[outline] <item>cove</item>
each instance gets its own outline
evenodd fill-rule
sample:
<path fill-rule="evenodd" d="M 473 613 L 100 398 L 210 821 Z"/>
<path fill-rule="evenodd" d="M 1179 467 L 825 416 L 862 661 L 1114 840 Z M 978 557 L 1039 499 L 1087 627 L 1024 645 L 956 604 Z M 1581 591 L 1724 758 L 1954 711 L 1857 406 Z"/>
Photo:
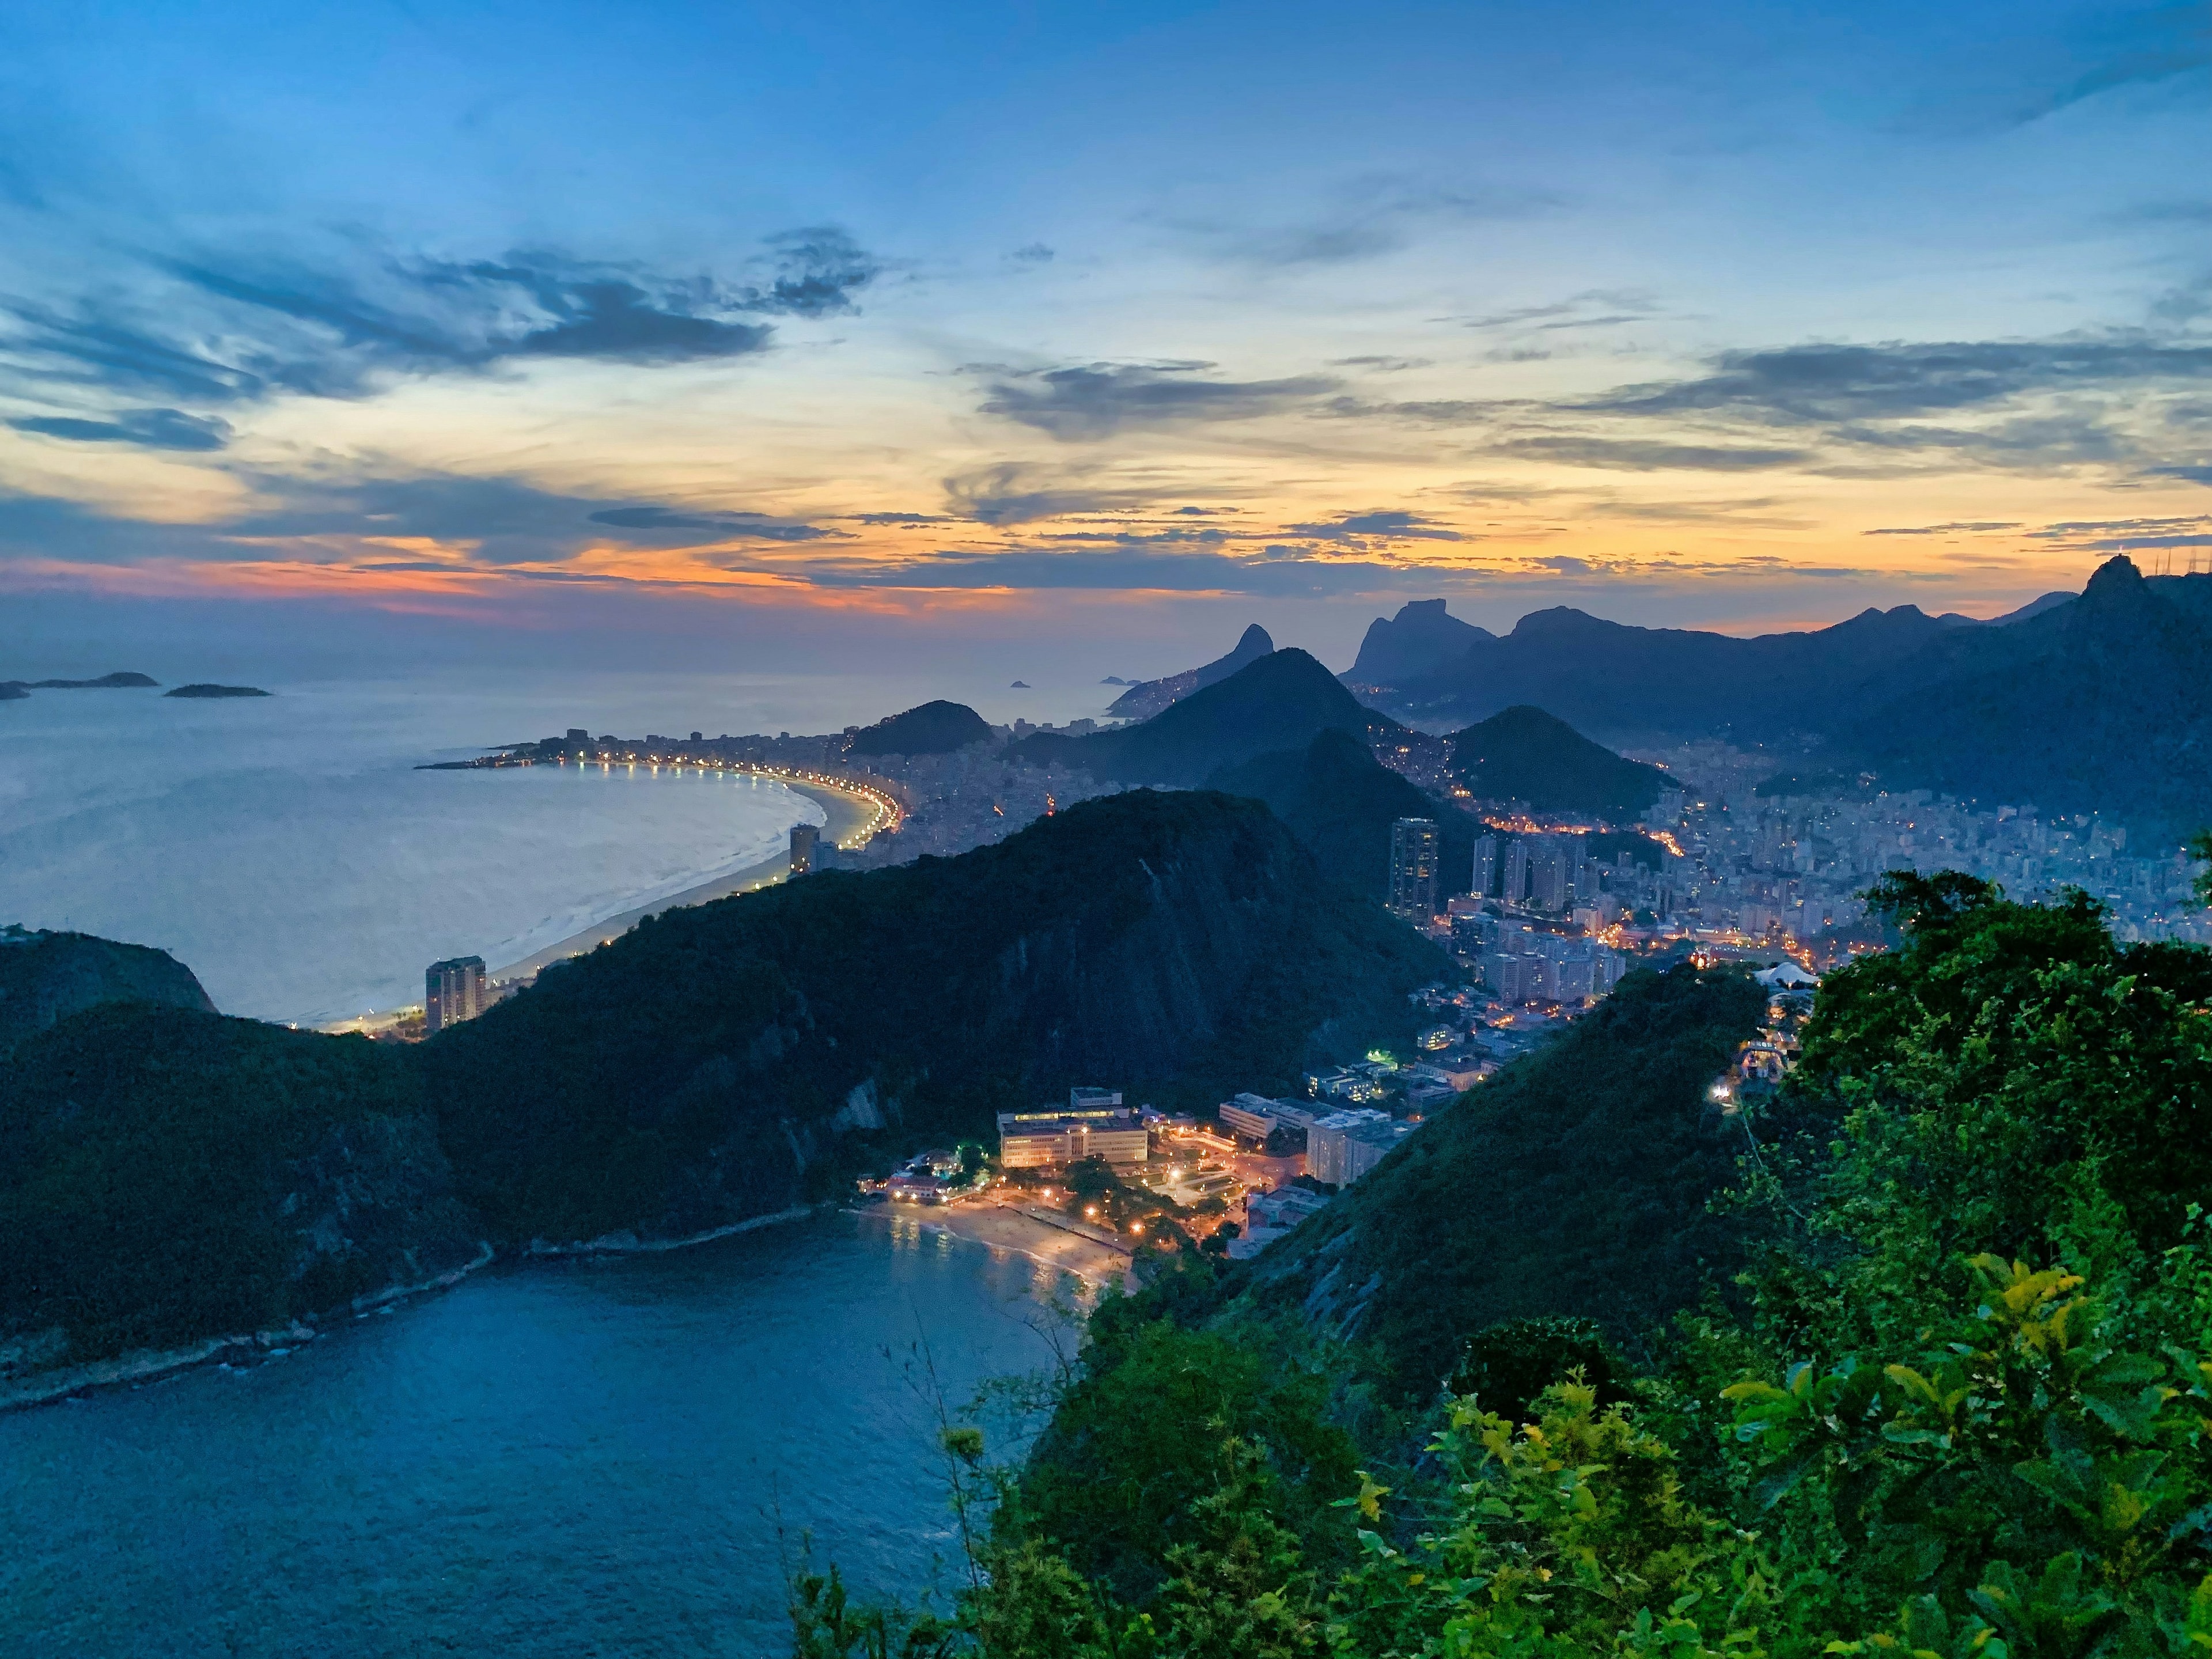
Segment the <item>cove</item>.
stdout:
<path fill-rule="evenodd" d="M 240 1373 L 210 1370 L 0 1418 L 0 1648 L 16 1655 L 262 1654 L 773 1655 L 785 1651 L 783 1563 L 810 1531 L 817 1563 L 835 1560 L 858 1589 L 913 1595 L 953 1579 L 956 1550 L 929 1407 L 902 1375 L 923 1338 L 945 1395 L 958 1404 L 983 1377 L 1048 1366 L 1048 1304 L 1080 1295 L 1080 1282 L 1029 1260 L 876 1215 L 830 1213 L 668 1254 L 491 1267 L 446 1293 L 347 1326 L 287 1357 Z"/>

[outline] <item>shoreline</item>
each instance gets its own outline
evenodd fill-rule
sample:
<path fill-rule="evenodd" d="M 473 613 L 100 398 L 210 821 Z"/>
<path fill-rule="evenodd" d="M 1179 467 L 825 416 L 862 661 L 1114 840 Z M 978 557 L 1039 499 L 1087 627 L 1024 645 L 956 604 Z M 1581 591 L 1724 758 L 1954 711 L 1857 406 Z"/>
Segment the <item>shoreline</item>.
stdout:
<path fill-rule="evenodd" d="M 627 1231 L 606 1235 L 592 1241 L 555 1245 L 535 1240 L 520 1254 L 523 1260 L 569 1259 L 598 1255 L 655 1254 L 690 1248 L 773 1225 L 808 1218 L 814 1214 L 817 1206 L 800 1205 L 673 1239 L 641 1239 Z"/>
<path fill-rule="evenodd" d="M 269 1353 L 305 1346 L 328 1334 L 325 1330 L 296 1321 L 288 1329 L 209 1338 L 178 1349 L 130 1351 L 106 1359 L 85 1362 L 0 1383 L 0 1413 L 58 1403 L 84 1394 L 110 1391 L 127 1384 L 136 1386 L 199 1368 L 233 1352 Z M 393 1286 L 356 1298 L 343 1306 L 353 1322 L 414 1296 L 453 1286 L 497 1258 L 489 1243 L 481 1243 L 478 1255 L 467 1263 L 416 1284 Z"/>
<path fill-rule="evenodd" d="M 788 878 L 787 848 L 676 893 L 611 915 L 520 959 L 486 970 L 487 987 L 532 977 L 547 966 L 578 957 L 623 936 L 645 919 L 672 909 L 702 904 L 775 885 Z M 864 794 L 833 785 L 765 774 L 787 789 L 817 802 L 825 811 L 824 836 L 843 848 L 857 835 L 864 845 L 878 815 L 875 803 Z M 328 1034 L 369 1034 L 391 1029 L 420 1008 L 417 1004 L 328 1023 L 315 1028 Z"/>
<path fill-rule="evenodd" d="M 1114 1284 L 1125 1290 L 1134 1289 L 1131 1248 L 1031 1212 L 1029 1207 L 994 1203 L 937 1206 L 846 1206 L 849 1214 L 902 1223 L 980 1245 L 994 1252 L 1016 1255 L 1074 1277 L 1095 1291 Z"/>

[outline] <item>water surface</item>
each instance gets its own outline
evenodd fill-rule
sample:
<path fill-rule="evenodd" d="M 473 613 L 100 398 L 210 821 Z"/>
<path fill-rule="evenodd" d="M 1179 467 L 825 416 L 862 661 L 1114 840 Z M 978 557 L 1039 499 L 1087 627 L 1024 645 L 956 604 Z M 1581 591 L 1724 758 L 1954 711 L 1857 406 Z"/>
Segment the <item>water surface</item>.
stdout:
<path fill-rule="evenodd" d="M 957 1557 L 928 1400 L 902 1376 L 924 1336 L 945 1395 L 963 1401 L 981 1377 L 1045 1366 L 1042 1304 L 1076 1284 L 1034 1263 L 878 1217 L 830 1215 L 664 1255 L 488 1270 L 448 1293 L 361 1322 L 248 1372 L 196 1371 L 158 1383 L 0 1418 L 0 1650 L 21 1656 L 252 1655 L 754 1655 L 787 1653 L 782 1563 L 804 1530 L 860 1585 L 914 1595 L 945 1576 L 934 1564 Z"/>

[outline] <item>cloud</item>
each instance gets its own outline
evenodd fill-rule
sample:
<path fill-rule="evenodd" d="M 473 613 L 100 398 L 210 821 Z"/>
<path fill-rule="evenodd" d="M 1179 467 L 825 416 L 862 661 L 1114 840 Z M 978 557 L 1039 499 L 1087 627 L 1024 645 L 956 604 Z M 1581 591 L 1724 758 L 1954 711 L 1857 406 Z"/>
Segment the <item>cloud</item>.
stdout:
<path fill-rule="evenodd" d="M 1006 257 L 1008 260 L 1020 264 L 1038 264 L 1050 262 L 1056 257 L 1054 249 L 1040 241 L 1031 243 L 1011 251 Z"/>
<path fill-rule="evenodd" d="M 185 452 L 204 452 L 222 449 L 232 432 L 228 423 L 218 418 L 188 415 L 175 409 L 156 408 L 122 411 L 104 421 L 70 416 L 29 416 L 9 419 L 6 423 L 16 430 L 70 441 L 129 444 L 149 449 Z"/>
<path fill-rule="evenodd" d="M 1341 179 L 1328 191 L 1326 202 L 1309 215 L 1272 224 L 1255 224 L 1237 213 L 1188 213 L 1167 218 L 1169 227 L 1199 243 L 1218 258 L 1270 269 L 1346 264 L 1387 255 L 1409 246 L 1424 223 L 1519 221 L 1555 214 L 1569 206 L 1565 196 L 1539 186 L 1461 181 L 1443 186 L 1401 173 L 1376 173 Z"/>
<path fill-rule="evenodd" d="M 616 528 L 660 532 L 705 532 L 719 539 L 748 538 L 795 543 L 835 538 L 844 532 L 805 523 L 771 522 L 766 514 L 744 511 L 690 513 L 655 507 L 605 509 L 588 514 L 590 522 Z"/>
<path fill-rule="evenodd" d="M 1488 447 L 1492 454 L 1604 470 L 1637 471 L 1677 471 L 1735 472 L 1782 470 L 1802 466 L 1814 459 L 1811 452 L 1799 448 L 1708 445 L 1656 439 L 1611 438 L 1573 434 L 1557 434 L 1505 439 Z"/>
<path fill-rule="evenodd" d="M 1470 318 L 1453 319 L 1462 326 L 1475 331 L 1548 331 L 1608 326 L 1659 316 L 1655 297 L 1642 289 L 1590 289 L 1551 302 Z"/>
<path fill-rule="evenodd" d="M 2021 527 L 2016 521 L 1957 521 L 1929 526 L 1885 527 L 1867 530 L 1862 534 L 1871 537 L 1917 537 L 2016 530 Z"/>
<path fill-rule="evenodd" d="M 65 305 L 0 296 L 0 392 L 51 405 L 63 387 L 74 398 L 161 398 L 201 412 L 169 411 L 183 421 L 204 420 L 208 410 L 256 403 L 283 394 L 348 398 L 367 396 L 399 376 L 485 371 L 503 363 L 556 358 L 652 366 L 741 358 L 769 349 L 775 317 L 816 317 L 848 310 L 882 267 L 841 231 L 816 227 L 768 238 L 754 270 L 738 283 L 588 260 L 544 249 L 471 263 L 401 257 L 355 246 L 339 264 L 166 258 L 148 261 L 135 287 L 84 293 Z M 121 429 L 100 440 L 175 448 L 186 427 L 112 413 L 94 421 Z M 51 418 L 79 419 L 79 409 Z"/>
<path fill-rule="evenodd" d="M 1330 367 L 1363 368 L 1382 373 L 1405 372 L 1433 366 L 1433 359 L 1411 358 L 1371 355 L 1353 356 L 1329 360 Z"/>
<path fill-rule="evenodd" d="M 1347 514 L 1331 521 L 1290 526 L 1290 533 L 1317 540 L 1334 541 L 1364 545 L 1369 542 L 1418 539 L 1455 541 L 1463 539 L 1460 532 L 1436 525 L 1433 521 L 1406 510 L 1387 510 Z"/>
<path fill-rule="evenodd" d="M 1153 498 L 1148 490 L 1122 483 L 1103 482 L 1088 469 L 1062 469 L 1021 462 L 994 463 L 944 480 L 948 501 L 959 519 L 991 525 L 1013 525 L 1073 514 L 1119 510 L 1146 504 Z"/>
<path fill-rule="evenodd" d="M 1099 362 L 1049 369 L 991 368 L 981 410 L 1045 432 L 1062 442 L 1095 442 L 1126 431 L 1155 429 L 1194 423 L 1245 420 L 1299 407 L 1336 389 L 1335 380 L 1311 376 L 1240 382 L 1201 378 L 1212 363 L 1189 362 L 1152 364 Z"/>

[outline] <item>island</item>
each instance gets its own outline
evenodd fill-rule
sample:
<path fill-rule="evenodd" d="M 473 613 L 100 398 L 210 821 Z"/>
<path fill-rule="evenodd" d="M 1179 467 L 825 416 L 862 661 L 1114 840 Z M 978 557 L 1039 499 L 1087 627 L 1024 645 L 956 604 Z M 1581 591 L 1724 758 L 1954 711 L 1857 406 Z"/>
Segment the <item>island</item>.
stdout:
<path fill-rule="evenodd" d="M 200 699 L 265 697 L 273 694 L 258 688 L 225 685 L 212 684 L 193 684 L 178 687 L 165 694 L 167 697 Z"/>
<path fill-rule="evenodd" d="M 29 690 L 139 689 L 156 687 L 160 682 L 143 673 L 119 671 L 91 679 L 49 678 L 28 683 Z"/>

